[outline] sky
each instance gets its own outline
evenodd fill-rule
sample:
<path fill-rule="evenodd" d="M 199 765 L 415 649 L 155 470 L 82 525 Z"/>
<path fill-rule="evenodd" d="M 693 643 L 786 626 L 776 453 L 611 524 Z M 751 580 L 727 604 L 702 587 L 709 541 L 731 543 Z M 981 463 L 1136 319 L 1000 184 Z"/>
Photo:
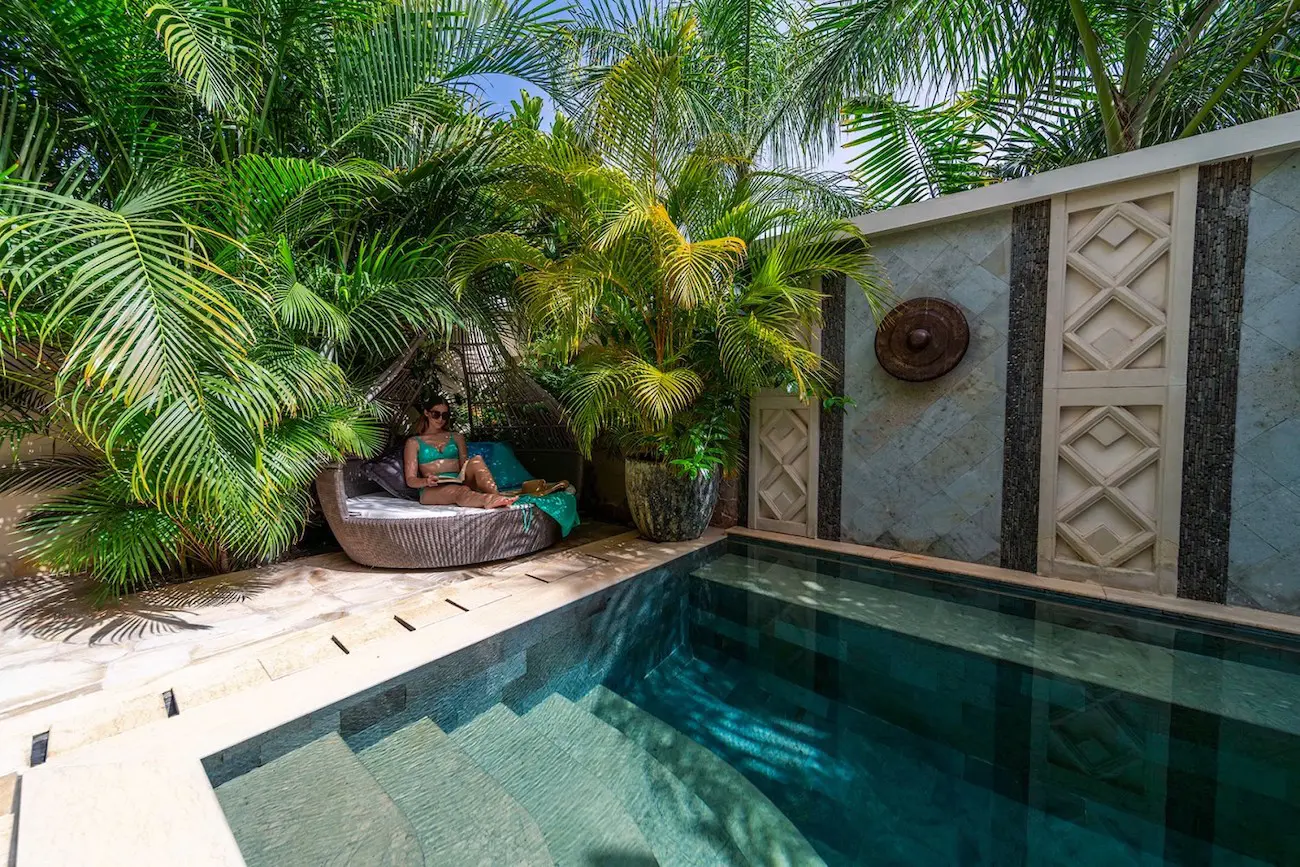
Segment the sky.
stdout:
<path fill-rule="evenodd" d="M 542 124 L 544 129 L 549 128 L 554 118 L 555 106 L 551 99 L 539 88 L 524 80 L 511 76 L 495 74 L 480 76 L 478 80 L 485 106 L 485 112 L 509 113 L 511 100 L 517 100 L 521 89 L 535 96 L 539 96 L 543 99 Z M 818 168 L 825 171 L 847 172 L 849 167 L 848 162 L 851 153 L 842 147 L 838 147 L 819 164 Z"/>

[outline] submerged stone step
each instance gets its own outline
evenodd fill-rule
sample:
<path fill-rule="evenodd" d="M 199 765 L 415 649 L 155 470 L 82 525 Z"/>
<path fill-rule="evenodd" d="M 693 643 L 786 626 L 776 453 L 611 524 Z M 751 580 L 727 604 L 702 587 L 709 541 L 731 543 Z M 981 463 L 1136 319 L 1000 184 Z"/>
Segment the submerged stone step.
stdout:
<path fill-rule="evenodd" d="M 624 734 L 567 699 L 554 694 L 524 715 L 524 720 L 567 751 L 612 791 L 643 833 L 661 864 L 706 866 L 747 864 L 714 811 L 667 769 Z"/>
<path fill-rule="evenodd" d="M 621 867 L 649 867 L 658 863 L 643 834 L 609 789 L 565 751 L 503 705 L 497 705 L 451 734 L 451 740 L 488 772 L 536 821 L 556 863 L 562 867 L 591 867 L 595 865 L 617 865 Z"/>
<path fill-rule="evenodd" d="M 355 867 L 405 867 L 425 863 L 420 844 L 407 818 L 336 732 L 332 733 L 216 787 L 216 792 L 248 867 L 316 867 L 327 864 L 345 864 Z"/>
<path fill-rule="evenodd" d="M 1053 674 L 1282 731 L 1300 735 L 1300 674 L 1200 654 L 1085 628 L 1077 628 L 1044 616 L 1033 618 L 876 583 L 869 576 L 876 566 L 844 567 L 862 570 L 864 581 L 838 577 L 791 566 L 727 554 L 692 571 L 693 578 L 735 588 L 870 627 Z M 855 650 L 849 636 L 848 656 L 866 652 Z M 817 641 L 816 634 L 807 634 L 804 643 Z"/>
<path fill-rule="evenodd" d="M 357 753 L 360 760 L 409 819 L 423 849 L 426 865 L 515 865 L 537 867 L 555 864 L 540 830 L 529 814 L 496 781 L 466 754 L 431 720 L 424 718 L 402 728 Z"/>
<path fill-rule="evenodd" d="M 788 818 L 738 771 L 706 748 L 696 743 L 666 723 L 604 687 L 598 687 L 578 702 L 580 707 L 616 728 L 661 763 L 708 805 L 723 823 L 736 846 L 753 865 L 788 865 L 792 867 L 824 867 L 823 860 Z"/>

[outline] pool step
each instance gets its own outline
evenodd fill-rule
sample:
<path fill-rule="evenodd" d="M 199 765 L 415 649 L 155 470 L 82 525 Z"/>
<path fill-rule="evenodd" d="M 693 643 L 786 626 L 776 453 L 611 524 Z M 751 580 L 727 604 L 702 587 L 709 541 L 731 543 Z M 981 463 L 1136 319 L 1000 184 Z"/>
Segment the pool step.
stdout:
<path fill-rule="evenodd" d="M 617 729 L 669 770 L 711 808 L 724 825 L 739 851 L 755 866 L 790 867 L 825 867 L 823 860 L 788 818 L 739 772 L 710 751 L 666 723 L 604 687 L 598 687 L 577 703 L 580 707 Z"/>
<path fill-rule="evenodd" d="M 458 747 L 427 717 L 405 727 L 357 753 L 362 763 L 412 823 L 427 865 L 522 865 L 542 867 L 555 864 L 540 830 L 529 814 L 494 779 Z"/>
<path fill-rule="evenodd" d="M 748 864 L 711 808 L 673 774 L 620 731 L 558 694 L 552 695 L 524 715 L 523 719 L 565 750 L 611 790 L 641 830 L 661 864 L 706 867 Z"/>
<path fill-rule="evenodd" d="M 450 739 L 481 766 L 535 819 L 557 865 L 585 867 L 595 864 L 622 865 L 626 867 L 647 867 L 659 863 L 644 836 L 610 790 L 563 749 L 503 705 L 497 705 L 452 733 Z"/>
<path fill-rule="evenodd" d="M 424 863 L 421 847 L 411 823 L 337 733 L 332 733 L 222 784 L 215 791 L 249 867 L 314 867 L 325 864 L 345 864 L 372 867 L 400 867 Z"/>

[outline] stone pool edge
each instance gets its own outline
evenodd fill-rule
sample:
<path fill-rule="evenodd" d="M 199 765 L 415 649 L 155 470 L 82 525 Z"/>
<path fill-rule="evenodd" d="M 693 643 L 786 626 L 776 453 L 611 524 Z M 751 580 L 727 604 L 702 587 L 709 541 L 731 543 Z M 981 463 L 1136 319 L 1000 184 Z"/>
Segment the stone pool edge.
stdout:
<path fill-rule="evenodd" d="M 356 651 L 280 678 L 235 692 L 169 718 L 155 720 L 58 755 L 22 774 L 15 847 L 17 867 L 71 865 L 240 865 L 244 863 L 201 763 L 202 759 L 292 721 L 313 710 L 339 702 L 415 670 L 435 660 L 722 541 L 722 532 L 710 529 L 701 539 L 689 542 L 638 546 L 632 556 L 612 557 L 602 564 L 464 613 L 438 624 L 437 629 L 420 629 L 367 643 Z"/>
<path fill-rule="evenodd" d="M 978 564 L 851 543 L 809 538 L 741 527 L 727 529 L 727 535 L 742 539 L 749 539 L 915 567 L 1003 584 L 1011 587 L 1042 591 L 1076 597 L 1085 602 L 1104 601 L 1167 615 L 1188 616 L 1229 626 L 1259 629 L 1300 636 L 1300 617 L 1286 614 L 1123 589 L 1111 588 L 1087 581 L 1047 577 L 996 566 Z"/>

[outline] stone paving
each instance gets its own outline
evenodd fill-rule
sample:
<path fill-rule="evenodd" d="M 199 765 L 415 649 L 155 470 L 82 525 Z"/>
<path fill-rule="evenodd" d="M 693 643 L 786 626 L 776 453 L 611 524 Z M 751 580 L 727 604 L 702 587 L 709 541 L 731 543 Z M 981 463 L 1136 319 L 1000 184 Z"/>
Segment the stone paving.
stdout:
<path fill-rule="evenodd" d="M 402 627 L 389 612 L 369 619 L 364 616 L 403 602 L 407 628 L 415 628 L 505 595 L 481 585 L 517 573 L 542 582 L 600 562 L 574 549 L 629 533 L 625 527 L 593 522 L 582 526 L 560 544 L 524 558 L 458 569 L 394 571 L 359 566 L 341 553 L 317 555 L 258 569 L 207 578 L 135 595 L 119 603 L 96 609 L 87 599 L 86 585 L 55 578 L 17 578 L 0 585 L 0 721 L 86 694 L 147 683 L 191 665 L 261 642 L 269 646 L 259 660 L 272 680 L 302 665 L 301 653 L 276 653 L 275 640 L 333 622 L 340 641 L 358 643 Z M 341 652 L 328 646 L 323 652 Z"/>

